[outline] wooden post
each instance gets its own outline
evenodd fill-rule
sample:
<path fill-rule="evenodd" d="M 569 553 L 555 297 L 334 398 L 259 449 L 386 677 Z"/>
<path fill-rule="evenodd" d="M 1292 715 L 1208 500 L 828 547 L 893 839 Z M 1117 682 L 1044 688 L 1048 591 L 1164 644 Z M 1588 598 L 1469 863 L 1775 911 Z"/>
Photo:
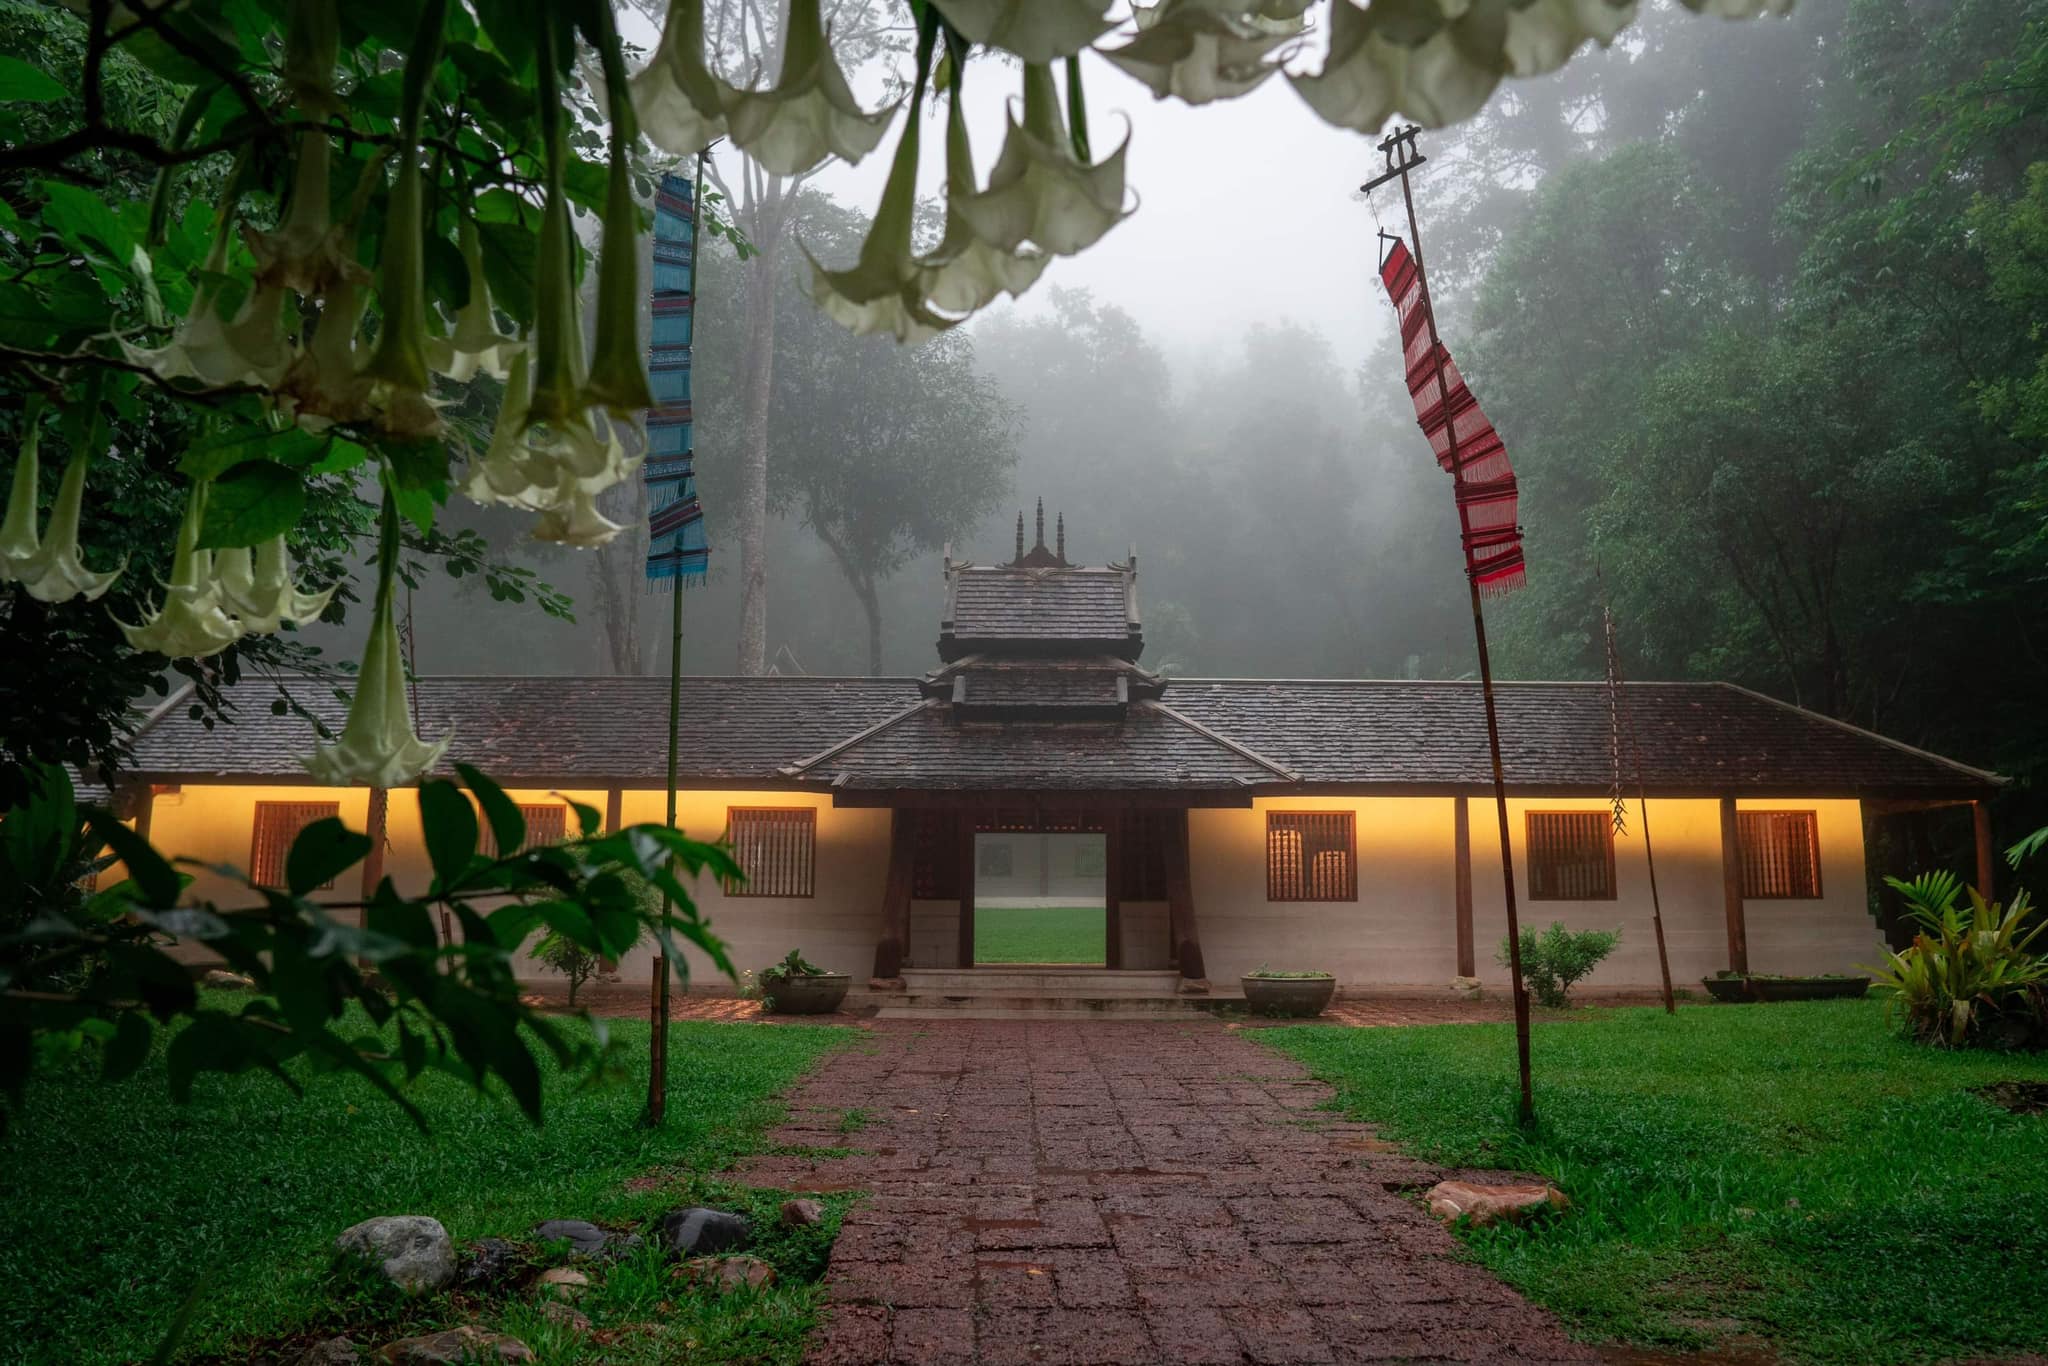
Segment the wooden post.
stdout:
<path fill-rule="evenodd" d="M 650 1037 L 649 1046 L 650 1068 L 648 1100 L 641 1120 L 645 1127 L 660 1128 L 665 1120 L 666 1090 L 666 1046 L 668 1041 L 669 983 L 667 959 L 664 954 L 657 954 L 653 961 L 650 1001 Z"/>
<path fill-rule="evenodd" d="M 959 899 L 957 966 L 965 970 L 974 966 L 976 853 L 976 822 L 971 812 L 961 812 L 957 834 L 959 857 Z"/>
<path fill-rule="evenodd" d="M 1192 892 L 1190 857 L 1189 812 L 1185 808 L 1174 811 L 1164 826 L 1166 885 L 1170 922 L 1181 977 L 1184 983 L 1206 982 L 1206 971 L 1198 936 Z"/>
<path fill-rule="evenodd" d="M 1742 867 L 1739 830 L 1735 798 L 1725 796 L 1719 801 L 1723 863 L 1724 903 L 1730 971 L 1746 974 L 1749 970 L 1746 940 L 1746 928 L 1742 884 Z"/>
<path fill-rule="evenodd" d="M 882 925 L 874 959 L 873 977 L 877 984 L 898 982 L 906 958 L 916 849 L 916 814 L 897 807 L 890 812 L 892 822 L 889 859 L 883 896 Z"/>
<path fill-rule="evenodd" d="M 1106 817 L 1104 824 L 1105 854 L 1104 868 L 1105 968 L 1118 971 L 1123 965 L 1123 955 L 1119 877 L 1124 843 L 1122 810 L 1112 810 Z"/>
<path fill-rule="evenodd" d="M 361 899 L 366 901 L 372 898 L 383 878 L 387 835 L 389 792 L 386 788 L 374 787 L 369 790 L 366 830 L 371 846 L 363 861 L 361 879 Z"/>
<path fill-rule="evenodd" d="M 608 789 L 604 822 L 604 833 L 611 834 L 618 832 L 622 825 L 622 787 L 615 786 Z M 619 964 L 616 959 L 605 957 L 600 959 L 600 972 L 611 981 L 618 981 Z"/>
<path fill-rule="evenodd" d="M 1473 888 L 1469 801 L 1462 795 L 1454 798 L 1454 856 L 1455 920 L 1457 975 L 1468 978 L 1477 977 L 1473 913 Z"/>
<path fill-rule="evenodd" d="M 1976 890 L 1988 903 L 1996 899 L 1996 867 L 1993 834 L 1987 802 L 1981 800 L 1971 801 L 1977 875 Z"/>

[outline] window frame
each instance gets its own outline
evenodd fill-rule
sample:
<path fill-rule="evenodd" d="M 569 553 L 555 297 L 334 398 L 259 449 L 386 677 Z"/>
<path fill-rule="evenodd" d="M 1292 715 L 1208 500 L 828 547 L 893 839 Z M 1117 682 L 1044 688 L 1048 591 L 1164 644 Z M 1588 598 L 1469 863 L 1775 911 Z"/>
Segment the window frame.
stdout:
<path fill-rule="evenodd" d="M 331 817 L 339 819 L 340 805 L 338 801 L 310 800 L 257 800 L 253 805 L 248 873 L 251 883 L 260 887 L 283 888 L 286 884 L 286 872 L 290 849 L 300 833 L 316 821 Z M 305 817 L 282 838 L 274 852 L 275 868 L 265 867 L 265 819 L 268 815 L 297 810 Z M 336 878 L 330 878 L 312 890 L 333 890 L 336 885 Z"/>
<path fill-rule="evenodd" d="M 1267 901 L 1281 903 L 1356 903 L 1358 899 L 1358 869 L 1356 812 L 1349 810 L 1268 810 L 1266 814 L 1265 851 Z M 1341 822 L 1344 869 L 1343 885 L 1339 893 L 1323 895 L 1314 893 L 1315 881 L 1310 875 L 1312 860 L 1306 850 L 1307 836 L 1317 820 Z M 1287 886 L 1288 876 L 1276 863 L 1276 839 L 1282 832 L 1291 830 L 1303 837 L 1304 849 L 1300 864 L 1293 872 L 1299 879 L 1298 886 Z"/>
<path fill-rule="evenodd" d="M 817 808 L 813 806 L 727 806 L 726 842 L 748 876 L 746 881 L 723 880 L 725 896 L 738 899 L 815 899 L 817 884 Z M 757 885 L 740 856 L 738 827 L 742 818 L 765 816 L 802 828 L 801 855 L 802 891 L 756 890 Z"/>
<path fill-rule="evenodd" d="M 560 832 L 548 844 L 564 842 L 569 838 L 568 804 L 560 799 L 552 801 L 530 802 L 515 802 L 527 830 L 520 848 L 509 853 L 516 854 L 547 845 L 535 842 L 533 826 L 538 813 L 549 813 L 547 818 L 560 821 Z M 477 812 L 479 830 L 478 854 L 492 860 L 510 856 L 505 851 L 497 850 L 495 832 L 486 814 L 478 805 Z"/>
<path fill-rule="evenodd" d="M 1556 809 L 1527 809 L 1524 814 L 1524 860 L 1526 869 L 1527 899 L 1532 902 L 1615 901 L 1619 899 L 1612 815 L 1608 810 Z M 1555 841 L 1547 837 L 1540 842 L 1536 833 L 1539 821 L 1552 821 L 1561 818 L 1598 825 L 1601 850 L 1604 855 L 1605 890 L 1591 895 L 1561 895 L 1556 885 L 1561 880 L 1557 865 L 1538 862 L 1539 849 L 1547 855 L 1554 851 Z"/>
<path fill-rule="evenodd" d="M 1736 814 L 1737 855 L 1740 873 L 1740 891 L 1744 901 L 1818 901 L 1824 898 L 1824 869 L 1818 833 L 1818 811 L 1812 808 L 1737 809 Z M 1812 888 L 1811 892 L 1789 891 L 1780 893 L 1767 890 L 1751 891 L 1752 872 L 1764 873 L 1768 870 L 1769 855 L 1764 853 L 1754 865 L 1750 856 L 1751 841 L 1749 831 L 1752 823 L 1767 823 L 1773 819 L 1791 818 L 1804 828 Z M 1786 866 L 1789 873 L 1794 862 L 1787 854 Z"/>

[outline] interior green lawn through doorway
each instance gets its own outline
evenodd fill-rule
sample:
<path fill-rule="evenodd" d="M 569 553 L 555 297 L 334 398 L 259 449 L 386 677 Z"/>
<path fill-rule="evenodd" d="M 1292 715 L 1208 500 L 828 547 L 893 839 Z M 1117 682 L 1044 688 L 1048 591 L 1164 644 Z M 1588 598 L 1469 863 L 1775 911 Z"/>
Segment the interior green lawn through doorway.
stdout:
<path fill-rule="evenodd" d="M 1014 907 L 977 907 L 974 913 L 976 964 L 1027 963 L 1101 965 L 1106 961 L 1105 909 L 1100 906 Z"/>

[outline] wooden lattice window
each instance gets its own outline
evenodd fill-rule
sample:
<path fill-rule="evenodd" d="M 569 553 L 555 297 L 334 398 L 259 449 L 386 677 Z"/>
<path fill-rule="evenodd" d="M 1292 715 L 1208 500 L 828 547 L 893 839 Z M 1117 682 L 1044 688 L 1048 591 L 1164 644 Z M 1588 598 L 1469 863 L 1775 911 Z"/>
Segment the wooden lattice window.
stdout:
<path fill-rule="evenodd" d="M 727 881 L 726 894 L 738 897 L 810 898 L 815 892 L 815 808 L 733 808 L 729 808 L 728 833 L 735 858 L 746 875 L 745 882 Z"/>
<path fill-rule="evenodd" d="M 1267 823 L 1267 894 L 1270 901 L 1356 901 L 1357 892 L 1354 814 L 1349 812 L 1269 812 Z"/>
<path fill-rule="evenodd" d="M 518 808 L 525 822 L 525 836 L 521 849 L 534 849 L 561 843 L 566 835 L 567 803 L 557 801 L 537 804 L 519 804 Z M 479 813 L 479 851 L 485 858 L 496 859 L 502 855 L 497 848 L 495 833 L 486 817 Z"/>
<path fill-rule="evenodd" d="M 896 819 L 911 819 L 914 823 L 913 898 L 923 900 L 951 900 L 960 897 L 960 837 L 958 819 L 951 813 L 936 811 L 897 812 Z"/>
<path fill-rule="evenodd" d="M 1170 810 L 1142 809 L 1127 814 L 1121 830 L 1119 850 L 1120 898 L 1129 901 L 1162 901 L 1167 899 L 1167 854 L 1169 821 L 1184 818 L 1183 813 Z"/>
<path fill-rule="evenodd" d="M 1606 811 L 1529 812 L 1526 816 L 1530 900 L 1613 900 L 1617 896 L 1611 818 Z"/>
<path fill-rule="evenodd" d="M 285 884 L 286 861 L 292 843 L 303 829 L 318 820 L 339 815 L 339 802 L 311 801 L 291 802 L 259 801 L 255 805 L 249 872 L 252 882 L 263 887 L 282 888 Z M 321 889 L 331 889 L 336 883 L 331 879 L 321 885 Z"/>
<path fill-rule="evenodd" d="M 1815 811 L 1741 811 L 1737 813 L 1743 896 L 1747 899 L 1818 899 L 1821 895 L 1821 874 Z"/>

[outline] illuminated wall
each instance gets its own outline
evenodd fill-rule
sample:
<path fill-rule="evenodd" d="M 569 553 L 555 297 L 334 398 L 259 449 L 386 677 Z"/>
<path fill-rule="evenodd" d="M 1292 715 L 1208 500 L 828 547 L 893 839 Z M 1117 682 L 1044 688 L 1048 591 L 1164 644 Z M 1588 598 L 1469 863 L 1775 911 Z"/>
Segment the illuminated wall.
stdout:
<path fill-rule="evenodd" d="M 1264 964 L 1277 969 L 1324 969 L 1354 983 L 1441 985 L 1456 972 L 1453 806 L 1450 798 L 1289 798 L 1257 801 L 1252 809 L 1196 811 L 1191 816 L 1192 872 L 1199 930 L 1211 978 L 1220 982 Z M 1822 863 L 1822 897 L 1814 900 L 1749 900 L 1745 908 L 1750 970 L 1771 973 L 1844 972 L 1881 961 L 1882 939 L 1864 904 L 1862 813 L 1854 800 L 1739 800 L 1737 808 L 1814 810 Z M 1719 808 L 1715 800 L 1655 800 L 1649 812 L 1668 949 L 1675 983 L 1692 983 L 1727 966 Z M 1508 802 L 1521 922 L 1528 927 L 1621 928 L 1623 942 L 1587 983 L 1615 987 L 1654 985 L 1658 979 L 1640 810 L 1630 802 L 1628 834 L 1615 838 L 1616 898 L 1596 901 L 1530 901 L 1525 836 L 1527 811 L 1608 810 L 1604 800 L 1573 798 Z M 1270 902 L 1265 898 L 1265 812 L 1277 810 L 1353 811 L 1357 828 L 1359 897 L 1356 902 Z M 1493 959 L 1506 934 L 1496 809 L 1490 798 L 1470 800 L 1476 966 L 1482 979 L 1506 985 L 1507 974 Z"/>

